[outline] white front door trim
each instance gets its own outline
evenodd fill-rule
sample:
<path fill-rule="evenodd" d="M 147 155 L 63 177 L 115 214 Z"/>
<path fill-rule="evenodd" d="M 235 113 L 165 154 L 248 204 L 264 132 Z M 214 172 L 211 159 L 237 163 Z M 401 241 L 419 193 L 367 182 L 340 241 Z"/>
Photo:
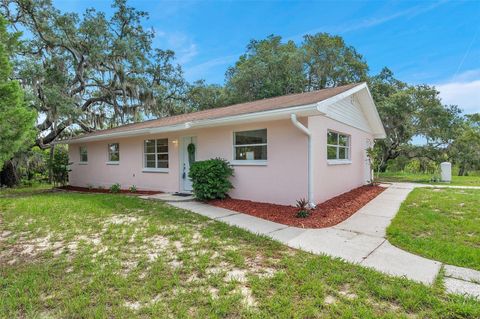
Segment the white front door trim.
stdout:
<path fill-rule="evenodd" d="M 188 158 L 188 153 L 187 148 L 190 143 L 194 143 L 196 147 L 195 148 L 195 158 L 197 158 L 198 151 L 197 138 L 196 136 L 181 136 L 179 142 L 179 166 L 180 192 L 184 192 L 189 193 L 193 191 L 192 186 L 192 182 L 188 177 L 189 167 L 190 169 Z"/>

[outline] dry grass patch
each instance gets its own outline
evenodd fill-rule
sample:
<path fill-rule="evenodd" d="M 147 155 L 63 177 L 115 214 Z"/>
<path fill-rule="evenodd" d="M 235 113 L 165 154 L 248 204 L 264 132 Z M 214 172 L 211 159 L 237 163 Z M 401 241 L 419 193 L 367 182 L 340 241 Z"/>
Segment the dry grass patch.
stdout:
<path fill-rule="evenodd" d="M 137 198 L 118 195 L 77 194 L 63 193 L 0 199 L 0 318 L 36 318 L 44 316 L 51 318 L 79 317 L 142 318 L 205 318 L 220 317 L 224 318 L 307 317 L 337 318 L 354 315 L 364 318 L 386 317 L 390 318 L 407 317 L 413 314 L 421 318 L 447 317 L 466 318 L 480 316 L 479 303 L 459 297 L 446 296 L 439 286 L 430 288 L 404 280 L 392 278 L 326 257 L 313 255 L 291 249 L 271 240 L 159 203 L 143 201 Z"/>

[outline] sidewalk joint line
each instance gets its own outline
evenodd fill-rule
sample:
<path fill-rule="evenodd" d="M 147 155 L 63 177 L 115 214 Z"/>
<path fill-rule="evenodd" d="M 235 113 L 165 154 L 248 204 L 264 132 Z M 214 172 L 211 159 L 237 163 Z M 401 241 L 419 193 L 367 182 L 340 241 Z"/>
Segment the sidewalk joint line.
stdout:
<path fill-rule="evenodd" d="M 264 234 L 271 234 L 271 233 L 279 231 L 290 227 L 288 226 L 283 226 L 285 227 L 281 227 L 279 228 L 266 233 Z"/>
<path fill-rule="evenodd" d="M 385 239 L 375 248 L 365 257 L 363 259 L 360 263 L 362 263 L 371 255 L 381 246 L 388 240 L 386 239 Z"/>
<path fill-rule="evenodd" d="M 478 285 L 480 286 L 480 283 L 479 283 L 474 280 L 473 281 L 464 279 L 465 278 L 460 278 L 452 276 L 449 276 L 445 275 L 446 279 L 447 278 L 463 281 L 464 282 L 473 284 Z"/>
<path fill-rule="evenodd" d="M 224 218 L 237 215 L 242 214 L 240 213 L 236 212 L 238 213 L 232 213 L 228 215 L 217 217 L 212 219 L 217 220 Z"/>

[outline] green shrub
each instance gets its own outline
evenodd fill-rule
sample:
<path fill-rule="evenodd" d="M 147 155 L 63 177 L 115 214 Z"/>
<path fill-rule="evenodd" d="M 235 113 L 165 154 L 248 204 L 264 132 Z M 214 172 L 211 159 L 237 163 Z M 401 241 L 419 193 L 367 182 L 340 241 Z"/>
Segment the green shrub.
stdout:
<path fill-rule="evenodd" d="M 132 185 L 129 189 L 131 193 L 136 193 L 137 191 L 137 187 L 134 185 Z"/>
<path fill-rule="evenodd" d="M 111 193 L 119 193 L 121 189 L 121 187 L 119 183 L 114 183 L 116 184 L 111 185 L 110 189 L 109 189 Z"/>
<path fill-rule="evenodd" d="M 192 181 L 193 192 L 197 198 L 201 200 L 218 199 L 222 199 L 226 197 L 229 191 L 233 186 L 229 178 L 233 176 L 233 168 L 228 161 L 220 158 L 217 158 L 208 160 L 195 162 L 191 164 L 189 175 Z"/>
<path fill-rule="evenodd" d="M 30 180 L 21 180 L 21 186 L 28 187 L 32 187 L 34 185 L 34 181 Z"/>
<path fill-rule="evenodd" d="M 68 174 L 71 170 L 69 167 L 72 163 L 69 162 L 69 158 L 68 151 L 65 147 L 55 147 L 53 158 L 47 160 L 47 167 L 51 170 L 54 186 L 61 185 L 63 186 L 67 184 L 68 180 Z"/>
<path fill-rule="evenodd" d="M 405 172 L 409 173 L 414 174 L 420 173 L 421 166 L 420 165 L 420 161 L 417 159 L 412 159 L 405 167 Z"/>

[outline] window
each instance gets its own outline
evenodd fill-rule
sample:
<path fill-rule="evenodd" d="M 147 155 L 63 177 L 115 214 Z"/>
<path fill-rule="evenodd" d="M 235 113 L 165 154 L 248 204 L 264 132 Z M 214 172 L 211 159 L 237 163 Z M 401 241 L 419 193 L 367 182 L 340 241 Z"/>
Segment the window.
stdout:
<path fill-rule="evenodd" d="M 119 162 L 120 157 L 119 156 L 119 143 L 111 143 L 113 144 L 108 144 L 108 161 L 111 162 Z"/>
<path fill-rule="evenodd" d="M 87 147 L 85 146 L 80 146 L 79 150 L 80 154 L 80 163 L 87 163 L 88 161 L 88 156 Z"/>
<path fill-rule="evenodd" d="M 349 160 L 350 156 L 350 136 L 332 131 L 328 131 L 327 136 L 327 160 Z"/>
<path fill-rule="evenodd" d="M 155 140 L 144 140 L 144 168 L 149 169 L 168 169 L 169 166 L 168 139 L 159 139 Z"/>
<path fill-rule="evenodd" d="M 267 161 L 267 129 L 261 129 L 259 130 L 237 132 L 234 133 L 234 161 Z"/>

